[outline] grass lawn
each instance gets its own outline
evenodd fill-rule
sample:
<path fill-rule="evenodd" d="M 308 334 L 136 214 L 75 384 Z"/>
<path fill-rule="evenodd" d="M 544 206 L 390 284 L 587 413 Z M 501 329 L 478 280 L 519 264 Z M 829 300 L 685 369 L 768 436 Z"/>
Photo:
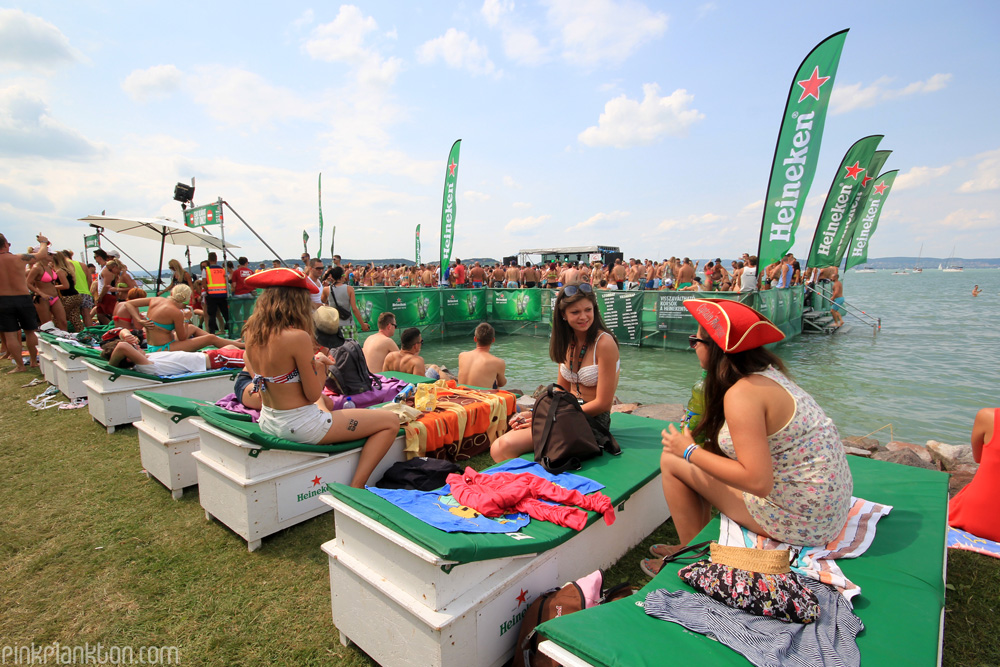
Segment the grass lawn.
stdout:
<path fill-rule="evenodd" d="M 369 665 L 374 663 L 356 647 L 342 648 L 331 620 L 327 559 L 319 545 L 333 537 L 333 516 L 326 514 L 265 539 L 261 550 L 248 554 L 245 542 L 218 522 L 206 522 L 194 488 L 175 502 L 164 487 L 143 475 L 135 429 L 125 426 L 111 435 L 92 421 L 86 409 L 33 411 L 25 403 L 48 386 L 20 387 L 38 375 L 37 371 L 13 376 L 0 374 L 0 466 L 2 477 L 0 528 L 0 647 L 32 644 L 127 646 L 177 646 L 182 665 Z M 945 665 L 1000 665 L 1000 561 L 976 554 L 949 551 Z M 654 542 L 677 542 L 669 521 L 610 570 L 607 582 L 646 582 L 637 565 Z M 485 456 L 472 462 L 480 470 L 488 464 Z"/>

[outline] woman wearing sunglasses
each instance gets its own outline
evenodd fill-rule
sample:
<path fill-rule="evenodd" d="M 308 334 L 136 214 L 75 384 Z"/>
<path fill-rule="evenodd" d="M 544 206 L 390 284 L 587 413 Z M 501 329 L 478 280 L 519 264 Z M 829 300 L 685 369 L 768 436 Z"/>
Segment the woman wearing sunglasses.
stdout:
<path fill-rule="evenodd" d="M 784 339 L 784 334 L 760 313 L 732 299 L 690 299 L 683 303 L 701 326 L 689 342 L 706 372 L 704 414 L 693 434 L 686 428 L 680 433 L 672 424 L 662 434 L 661 472 L 664 494 L 682 544 L 687 544 L 708 524 L 713 506 L 750 531 L 790 544 L 809 546 L 826 544 L 841 532 L 847 520 L 853 484 L 838 431 L 813 398 L 789 380 L 781 360 L 762 346 Z M 680 549 L 674 545 L 654 545 L 650 551 L 658 558 L 642 560 L 641 569 L 653 577 L 662 567 L 661 559 Z M 695 444 L 692 435 L 705 437 L 704 448 Z"/>
<path fill-rule="evenodd" d="M 550 339 L 550 357 L 559 367 L 557 383 L 564 389 L 574 394 L 581 402 L 584 412 L 607 429 L 610 424 L 610 410 L 619 380 L 620 360 L 617 341 L 603 323 L 592 286 L 586 283 L 567 285 L 559 291 L 553 310 L 552 333 Z M 522 412 L 513 416 L 510 421 L 511 430 L 496 440 L 491 447 L 491 456 L 498 462 L 516 457 L 533 450 L 530 412 Z"/>

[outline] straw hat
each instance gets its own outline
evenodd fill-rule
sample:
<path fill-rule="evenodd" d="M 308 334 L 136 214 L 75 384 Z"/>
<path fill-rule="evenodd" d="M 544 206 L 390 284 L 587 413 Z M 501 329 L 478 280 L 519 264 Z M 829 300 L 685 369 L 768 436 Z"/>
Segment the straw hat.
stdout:
<path fill-rule="evenodd" d="M 283 286 L 300 288 L 308 290 L 311 294 L 319 294 L 320 288 L 306 277 L 303 273 L 289 268 L 281 267 L 258 272 L 246 278 L 245 284 L 254 288 L 262 288 Z"/>
<path fill-rule="evenodd" d="M 684 301 L 684 305 L 696 320 L 725 353 L 738 353 L 783 340 L 785 336 L 781 330 L 759 312 L 737 301 L 728 299 L 690 299 Z"/>
<path fill-rule="evenodd" d="M 339 312 L 336 308 L 328 306 L 321 306 L 313 312 L 313 320 L 316 331 L 328 334 L 338 334 L 340 326 L 340 319 Z"/>

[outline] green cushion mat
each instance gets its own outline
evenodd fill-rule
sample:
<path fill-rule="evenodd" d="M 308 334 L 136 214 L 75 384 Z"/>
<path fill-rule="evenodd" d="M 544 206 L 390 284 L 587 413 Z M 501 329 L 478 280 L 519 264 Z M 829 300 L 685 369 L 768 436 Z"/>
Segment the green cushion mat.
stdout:
<path fill-rule="evenodd" d="M 105 360 L 97 358 L 93 359 L 89 358 L 85 362 L 111 374 L 108 382 L 114 382 L 118 377 L 125 376 L 135 377 L 158 381 L 164 383 L 171 383 L 227 375 L 234 380 L 240 369 L 222 369 L 170 378 L 166 378 L 141 372 L 131 369 L 124 369 L 113 366 Z"/>
<path fill-rule="evenodd" d="M 395 378 L 408 383 L 415 384 L 428 383 L 435 382 L 432 379 L 424 376 L 405 373 L 397 371 L 384 371 L 378 374 L 390 378 Z"/>
<path fill-rule="evenodd" d="M 101 359 L 101 349 L 76 345 L 61 341 L 56 343 L 60 348 L 69 353 L 69 359 L 75 359 L 79 357 L 84 357 L 90 359 Z"/>
<path fill-rule="evenodd" d="M 423 547 L 447 560 L 459 562 L 470 562 L 521 554 L 544 552 L 570 539 L 577 531 L 543 521 L 532 521 L 520 532 L 534 539 L 514 540 L 507 534 L 448 533 L 425 523 L 371 492 L 338 484 L 332 486 L 332 492 L 337 498 Z M 603 492 L 618 505 L 659 474 L 659 459 L 662 449 L 660 434 L 665 422 L 621 413 L 612 414 L 611 429 L 623 451 L 619 457 L 604 455 L 585 462 L 582 470 L 575 472 L 604 484 Z M 588 512 L 588 525 L 600 519 L 596 512 Z M 524 457 L 530 460 L 534 457 L 529 454 Z"/>
<path fill-rule="evenodd" d="M 937 665 L 941 613 L 944 603 L 943 565 L 948 495 L 948 474 L 849 456 L 857 497 L 894 506 L 892 512 L 878 522 L 875 540 L 863 557 L 837 561 L 847 577 L 861 587 L 861 594 L 853 599 L 855 611 L 867 628 L 857 637 L 863 665 Z M 677 664 L 746 665 L 748 661 L 736 652 L 704 636 L 686 631 L 682 626 L 649 617 L 635 603 L 654 589 L 691 590 L 676 575 L 683 564 L 671 563 L 636 596 L 549 621 L 538 627 L 541 633 L 589 663 L 608 667 L 664 664 L 664 655 Z M 696 537 L 695 542 L 719 539 L 719 521 L 717 517 Z"/>
<path fill-rule="evenodd" d="M 197 414 L 208 423 L 225 431 L 249 441 L 265 450 L 275 449 L 317 453 L 332 454 L 362 447 L 365 443 L 365 438 L 345 442 L 326 445 L 314 445 L 297 443 L 264 433 L 256 423 L 242 419 L 246 415 L 239 415 L 211 405 L 198 407 Z"/>
<path fill-rule="evenodd" d="M 140 390 L 135 392 L 136 396 L 141 397 L 167 411 L 174 413 L 172 420 L 176 423 L 188 417 L 198 416 L 198 408 L 205 408 L 220 409 L 213 402 L 204 400 L 164 394 L 153 391 Z M 228 411 L 224 413 L 235 420 L 247 422 L 252 421 L 250 415 Z"/>

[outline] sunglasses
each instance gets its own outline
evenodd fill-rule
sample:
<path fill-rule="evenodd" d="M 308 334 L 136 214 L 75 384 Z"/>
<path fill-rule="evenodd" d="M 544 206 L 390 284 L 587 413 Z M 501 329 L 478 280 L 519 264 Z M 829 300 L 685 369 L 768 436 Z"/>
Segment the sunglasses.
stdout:
<path fill-rule="evenodd" d="M 579 292 L 586 294 L 590 294 L 593 293 L 593 287 L 588 283 L 582 283 L 578 285 L 568 285 L 563 288 L 563 294 L 567 297 L 571 297 L 575 295 Z"/>
<path fill-rule="evenodd" d="M 707 344 L 707 341 L 698 337 L 697 335 L 690 335 L 688 338 L 689 342 L 689 346 L 691 349 L 695 349 L 698 343 Z"/>

